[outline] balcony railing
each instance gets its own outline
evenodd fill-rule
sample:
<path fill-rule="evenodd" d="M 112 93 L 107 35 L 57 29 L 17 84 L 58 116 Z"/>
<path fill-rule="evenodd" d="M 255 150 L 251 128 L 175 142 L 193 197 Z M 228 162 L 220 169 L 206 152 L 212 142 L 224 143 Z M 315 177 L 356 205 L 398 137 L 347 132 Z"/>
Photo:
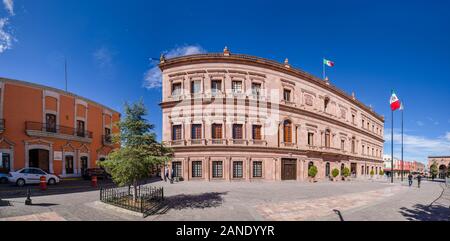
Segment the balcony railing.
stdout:
<path fill-rule="evenodd" d="M 210 139 L 208 143 L 208 144 L 217 145 L 222 145 L 227 144 L 226 139 Z"/>
<path fill-rule="evenodd" d="M 171 142 L 170 140 L 170 145 L 173 146 L 182 146 L 186 145 L 186 141 L 184 140 L 172 140 Z"/>
<path fill-rule="evenodd" d="M 83 138 L 92 138 L 92 132 L 83 130 L 78 130 L 80 129 L 64 126 L 54 125 L 46 123 L 32 122 L 26 122 L 26 131 L 34 131 L 47 133 L 52 134 L 57 134 L 71 136 Z"/>
<path fill-rule="evenodd" d="M 5 120 L 4 119 L 0 119 L 0 131 L 4 131 L 5 129 Z"/>
<path fill-rule="evenodd" d="M 228 142 L 231 143 L 234 145 L 247 145 L 248 143 L 248 141 L 243 139 L 232 139 Z"/>

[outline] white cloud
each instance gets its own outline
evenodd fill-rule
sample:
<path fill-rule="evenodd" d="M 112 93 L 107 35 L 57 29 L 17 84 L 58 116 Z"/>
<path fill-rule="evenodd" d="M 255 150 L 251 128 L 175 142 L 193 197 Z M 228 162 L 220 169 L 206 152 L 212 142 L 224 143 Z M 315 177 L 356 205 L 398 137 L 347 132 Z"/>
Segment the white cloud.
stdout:
<path fill-rule="evenodd" d="M 416 121 L 416 124 L 419 126 L 424 126 L 424 123 L 421 121 Z"/>
<path fill-rule="evenodd" d="M 450 132 L 447 132 L 445 136 L 445 137 L 449 142 L 450 140 Z"/>
<path fill-rule="evenodd" d="M 161 72 L 155 60 L 151 60 L 151 68 L 145 73 L 144 82 L 144 86 L 148 89 L 160 88 L 162 85 L 162 77 Z M 178 47 L 164 52 L 166 59 L 182 56 L 197 54 L 206 53 L 206 51 L 201 46 L 197 45 L 185 45 L 187 46 Z"/>
<path fill-rule="evenodd" d="M 114 53 L 106 47 L 103 46 L 95 51 L 94 50 L 93 56 L 96 63 L 100 68 L 104 68 L 111 67 L 113 62 L 113 57 Z"/>
<path fill-rule="evenodd" d="M 405 132 L 403 136 L 404 140 L 404 160 L 414 160 L 423 162 L 427 163 L 427 157 L 434 155 L 445 155 L 450 153 L 450 132 L 446 132 L 445 136 L 435 138 L 431 138 L 422 136 L 412 135 Z M 399 156 L 399 149 L 401 145 L 401 133 L 398 129 L 394 129 L 394 156 Z M 390 154 L 391 136 L 391 130 L 385 129 L 385 145 L 387 146 L 386 151 Z"/>
<path fill-rule="evenodd" d="M 0 18 L 0 54 L 7 50 L 11 49 L 12 47 L 13 38 L 11 34 L 9 33 L 8 28 L 8 18 Z"/>
<path fill-rule="evenodd" d="M 3 0 L 4 6 L 7 11 L 8 11 L 11 16 L 14 15 L 14 4 L 13 0 Z"/>

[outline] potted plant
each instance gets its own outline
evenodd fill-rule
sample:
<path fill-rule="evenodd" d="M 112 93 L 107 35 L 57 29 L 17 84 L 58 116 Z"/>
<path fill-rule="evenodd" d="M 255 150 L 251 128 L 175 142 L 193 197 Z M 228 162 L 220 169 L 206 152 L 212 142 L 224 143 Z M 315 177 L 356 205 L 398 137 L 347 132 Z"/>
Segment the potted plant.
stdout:
<path fill-rule="evenodd" d="M 310 180 L 310 182 L 315 182 L 315 178 L 318 172 L 318 171 L 317 167 L 313 165 L 313 166 L 310 167 L 308 171 L 308 175 Z"/>
<path fill-rule="evenodd" d="M 370 172 L 371 179 L 373 179 L 373 177 L 375 173 L 372 169 Z"/>
<path fill-rule="evenodd" d="M 350 171 L 348 167 L 344 167 L 343 171 L 342 172 L 343 180 L 346 180 L 350 175 Z"/>
<path fill-rule="evenodd" d="M 332 173 L 332 179 L 331 177 L 332 181 L 336 181 L 337 179 L 335 178 L 339 175 L 339 171 L 336 167 L 334 170 L 333 168 L 331 175 Z"/>
<path fill-rule="evenodd" d="M 384 171 L 382 170 L 380 170 L 379 174 L 382 178 L 384 175 Z"/>

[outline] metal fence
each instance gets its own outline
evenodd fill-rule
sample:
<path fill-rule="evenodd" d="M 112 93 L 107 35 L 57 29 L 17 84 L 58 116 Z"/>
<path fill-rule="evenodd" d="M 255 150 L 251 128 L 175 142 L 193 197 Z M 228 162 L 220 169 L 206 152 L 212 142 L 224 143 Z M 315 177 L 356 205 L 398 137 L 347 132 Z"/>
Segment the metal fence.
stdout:
<path fill-rule="evenodd" d="M 144 217 L 155 213 L 164 205 L 164 192 L 163 187 L 138 186 L 136 190 L 136 195 L 133 195 L 135 191 L 133 187 L 107 188 L 100 188 L 100 201 L 109 204 L 122 208 L 133 211 L 142 213 Z"/>

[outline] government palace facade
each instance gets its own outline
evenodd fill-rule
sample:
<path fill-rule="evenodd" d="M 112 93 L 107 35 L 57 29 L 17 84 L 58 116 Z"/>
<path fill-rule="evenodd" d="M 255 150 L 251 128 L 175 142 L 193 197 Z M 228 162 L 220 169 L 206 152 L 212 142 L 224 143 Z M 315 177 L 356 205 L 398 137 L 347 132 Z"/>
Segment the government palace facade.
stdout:
<path fill-rule="evenodd" d="M 247 55 L 232 54 L 226 47 L 222 53 L 198 54 L 167 59 L 162 55 L 159 66 L 162 71 L 162 100 L 163 142 L 174 150 L 174 156 L 167 166 L 175 175 L 185 181 L 198 180 L 210 181 L 221 180 L 227 181 L 286 180 L 309 181 L 308 170 L 311 166 L 316 166 L 318 170 L 316 180 L 328 180 L 333 169 L 343 170 L 347 166 L 353 178 L 378 177 L 383 167 L 384 118 L 356 99 L 354 94 L 349 95 L 334 86 L 327 80 L 320 79 L 290 65 L 287 59 L 284 63 Z"/>

